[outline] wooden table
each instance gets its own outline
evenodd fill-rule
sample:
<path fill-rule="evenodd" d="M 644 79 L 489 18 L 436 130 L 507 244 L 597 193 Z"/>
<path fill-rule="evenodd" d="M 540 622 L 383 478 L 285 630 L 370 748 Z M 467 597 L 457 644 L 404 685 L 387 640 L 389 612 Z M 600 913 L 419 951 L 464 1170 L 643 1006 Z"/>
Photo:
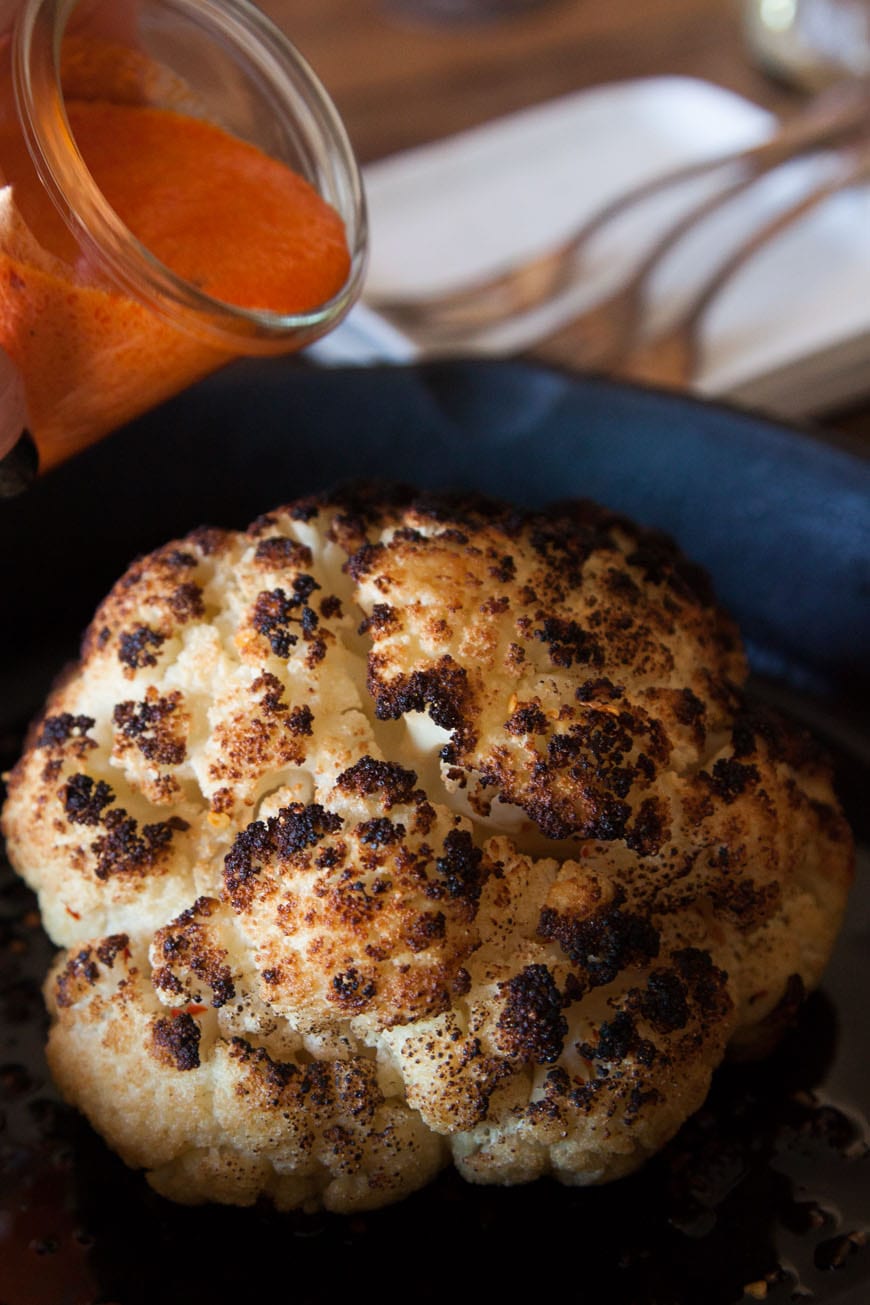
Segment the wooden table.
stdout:
<path fill-rule="evenodd" d="M 546 0 L 498 21 L 441 22 L 414 15 L 414 0 L 257 0 L 261 7 L 282 27 L 314 67 L 334 99 L 362 164 L 479 124 L 506 113 L 602 82 L 653 75 L 682 74 L 708 79 L 780 113 L 797 106 L 798 94 L 766 76 L 747 56 L 741 28 L 740 0 Z M 828 427 L 870 439 L 870 392 L 867 401 L 825 420 Z"/>

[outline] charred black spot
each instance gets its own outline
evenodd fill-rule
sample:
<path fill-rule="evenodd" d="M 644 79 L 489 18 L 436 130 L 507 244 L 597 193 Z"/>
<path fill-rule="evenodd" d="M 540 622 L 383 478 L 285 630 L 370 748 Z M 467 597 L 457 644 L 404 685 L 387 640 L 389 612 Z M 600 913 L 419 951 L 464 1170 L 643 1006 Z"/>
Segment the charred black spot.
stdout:
<path fill-rule="evenodd" d="M 497 582 L 507 584 L 513 579 L 516 573 L 516 566 L 513 558 L 510 554 L 505 554 L 495 563 L 489 568 L 489 573 Z"/>
<path fill-rule="evenodd" d="M 180 1071 L 188 1071 L 200 1067 L 199 1047 L 201 1036 L 201 1030 L 195 1019 L 187 1012 L 180 1012 L 170 1017 L 157 1018 L 152 1028 L 152 1050 L 158 1060 Z"/>
<path fill-rule="evenodd" d="M 619 568 L 611 567 L 605 572 L 604 583 L 611 593 L 618 597 L 631 602 L 637 602 L 641 597 L 641 590 L 629 573 Z"/>
<path fill-rule="evenodd" d="M 702 949 L 688 947 L 671 953 L 671 960 L 683 980 L 692 999 L 703 1013 L 709 1017 L 719 1017 L 730 1008 L 731 1002 L 726 990 L 727 974 L 714 965 L 710 953 Z"/>
<path fill-rule="evenodd" d="M 289 629 L 290 623 L 297 620 L 294 614 L 295 604 L 281 587 L 274 590 L 261 592 L 256 599 L 252 620 L 254 629 L 267 638 L 274 654 L 279 657 L 285 658 L 289 657 L 291 649 L 298 641 L 298 636 Z"/>
<path fill-rule="evenodd" d="M 316 516 L 319 510 L 318 502 L 313 498 L 297 501 L 291 508 L 289 514 L 291 519 L 304 522 L 309 521 Z"/>
<path fill-rule="evenodd" d="M 464 531 L 454 527 L 448 527 L 442 531 L 437 535 L 437 539 L 454 543 L 462 547 L 466 546 L 469 542 L 469 537 Z"/>
<path fill-rule="evenodd" d="M 603 665 L 604 655 L 598 640 L 589 631 L 582 628 L 576 621 L 551 616 L 544 620 L 542 628 L 534 631 L 535 638 L 549 645 L 549 653 L 552 664 L 569 669 L 573 664 L 583 665 Z"/>
<path fill-rule="evenodd" d="M 627 1011 L 622 1010 L 617 1013 L 612 1020 L 602 1022 L 599 1029 L 597 1044 L 582 1043 L 577 1045 L 579 1053 L 589 1059 L 603 1060 L 612 1063 L 620 1063 L 631 1055 L 642 1065 L 652 1065 L 656 1055 L 656 1049 L 653 1043 L 646 1039 L 641 1038 L 633 1018 Z"/>
<path fill-rule="evenodd" d="M 505 724 L 505 729 L 512 734 L 519 735 L 538 733 L 544 733 L 548 727 L 547 718 L 538 704 L 530 703 L 519 707 L 514 711 Z"/>
<path fill-rule="evenodd" d="M 702 771 L 701 776 L 707 780 L 714 794 L 727 803 L 732 802 L 759 781 L 760 776 L 757 767 L 751 764 L 745 764 L 733 758 L 721 758 L 713 765 L 712 776 Z"/>
<path fill-rule="evenodd" d="M 595 1079 L 581 1084 L 570 1091 L 568 1097 L 570 1104 L 576 1109 L 588 1114 L 594 1105 L 596 1096 L 601 1092 L 605 1082 L 601 1079 Z"/>
<path fill-rule="evenodd" d="M 272 672 L 264 671 L 253 682 L 250 687 L 252 693 L 261 693 L 262 697 L 258 700 L 260 707 L 267 715 L 278 715 L 287 711 L 288 707 L 284 699 L 285 687 L 279 679 Z"/>
<path fill-rule="evenodd" d="M 457 729 L 462 726 L 465 707 L 469 697 L 468 674 L 448 655 L 444 655 L 432 668 L 417 670 L 406 676 L 400 676 L 387 685 L 381 684 L 371 669 L 369 675 L 369 690 L 374 698 L 376 716 L 382 720 L 397 719 L 409 712 L 428 712 L 434 723 L 445 729 Z"/>
<path fill-rule="evenodd" d="M 327 651 L 327 646 L 325 640 L 320 636 L 311 637 L 308 647 L 305 664 L 308 669 L 312 669 L 325 658 Z"/>
<path fill-rule="evenodd" d="M 686 997 L 686 987 L 674 970 L 657 969 L 650 974 L 639 1001 L 639 1009 L 657 1033 L 668 1033 L 685 1028 L 689 1018 L 689 1009 Z"/>
<path fill-rule="evenodd" d="M 308 604 L 308 598 L 321 587 L 310 574 L 298 574 L 292 581 L 292 595 L 282 588 L 261 592 L 255 602 L 252 617 L 253 628 L 268 639 L 275 655 L 284 658 L 289 657 L 291 648 L 298 643 L 298 635 L 291 630 L 291 625 L 297 625 L 306 641 L 310 641 L 319 624 L 317 613 Z"/>
<path fill-rule="evenodd" d="M 36 742 L 37 747 L 46 748 L 64 745 L 72 737 L 83 739 L 95 724 L 95 719 L 85 715 L 74 715 L 65 712 L 55 716 L 47 717 L 43 722 L 41 730 Z"/>
<path fill-rule="evenodd" d="M 360 624 L 358 631 L 360 635 L 370 632 L 380 635 L 384 635 L 395 632 L 400 626 L 400 619 L 395 609 L 386 603 L 376 603 L 372 608 L 370 615 Z"/>
<path fill-rule="evenodd" d="M 641 856 L 650 856 L 658 852 L 668 835 L 668 824 L 669 810 L 667 804 L 663 799 L 650 797 L 643 801 L 630 828 L 626 830 L 625 841 L 627 846 Z"/>
<path fill-rule="evenodd" d="M 284 536 L 273 536 L 262 540 L 258 543 L 255 552 L 255 562 L 266 568 L 274 569 L 297 568 L 310 566 L 312 561 L 311 550 L 306 546 Z"/>
<path fill-rule="evenodd" d="M 644 716 L 625 711 L 613 712 L 590 707 L 581 721 L 571 725 L 567 733 L 554 735 L 548 742 L 547 761 L 557 770 L 568 769 L 571 777 L 586 791 L 592 786 L 596 794 L 596 804 L 589 817 L 596 825 L 587 829 L 587 836 L 611 838 L 623 836 L 630 811 L 625 801 L 639 772 L 647 778 L 651 763 L 645 753 L 643 765 L 631 758 L 637 742 L 642 738 L 655 755 L 667 754 L 667 745 L 656 723 Z M 612 831 L 605 830 L 604 825 L 612 826 Z"/>
<path fill-rule="evenodd" d="M 173 548 L 165 552 L 161 555 L 161 559 L 170 569 L 181 571 L 194 569 L 198 564 L 197 558 L 190 552 L 180 549 Z"/>
<path fill-rule="evenodd" d="M 366 755 L 338 777 L 336 787 L 345 793 L 366 796 L 374 794 L 381 794 L 388 811 L 393 805 L 409 803 L 417 797 L 417 776 L 415 772 L 404 768 L 397 763 L 381 761 Z"/>
<path fill-rule="evenodd" d="M 343 823 L 341 817 L 325 810 L 318 804 L 305 805 L 295 802 L 265 822 L 257 820 L 239 833 L 224 860 L 224 884 L 235 910 L 246 910 L 250 906 L 253 895 L 253 879 L 262 872 L 263 863 L 276 859 L 286 863 L 296 854 L 316 845 L 325 837 L 340 830 Z"/>
<path fill-rule="evenodd" d="M 446 920 L 444 914 L 440 912 L 426 912 L 417 917 L 403 934 L 404 940 L 414 954 L 424 951 L 435 942 L 439 941 L 444 938 L 446 931 Z"/>
<path fill-rule="evenodd" d="M 376 985 L 371 980 L 360 974 L 356 968 L 352 967 L 333 976 L 331 998 L 345 1010 L 362 1011 L 376 994 Z"/>
<path fill-rule="evenodd" d="M 471 834 L 466 831 L 452 830 L 445 836 L 442 855 L 436 859 L 435 868 L 441 878 L 440 882 L 430 883 L 427 888 L 427 894 L 432 897 L 462 898 L 475 903 L 479 900 L 482 884 L 482 874 L 481 869 L 482 851 L 474 845 Z"/>
<path fill-rule="evenodd" d="M 674 710 L 677 719 L 680 723 L 688 726 L 696 724 L 703 716 L 705 712 L 705 703 L 690 688 L 684 688 L 676 697 Z"/>
<path fill-rule="evenodd" d="M 630 807 L 625 802 L 615 798 L 609 801 L 605 798 L 600 801 L 597 809 L 589 815 L 583 826 L 584 837 L 606 841 L 615 841 L 624 837 L 627 823 L 630 813 Z M 574 832 L 575 827 L 570 828 L 567 832 Z"/>
<path fill-rule="evenodd" d="M 367 542 L 360 547 L 346 563 L 346 569 L 353 580 L 357 583 L 374 568 L 375 564 L 383 555 L 385 551 L 384 544 L 372 544 Z"/>
<path fill-rule="evenodd" d="M 189 581 L 176 586 L 168 596 L 168 604 L 176 619 L 183 623 L 195 619 L 201 619 L 205 613 L 205 606 L 201 587 L 193 581 Z"/>
<path fill-rule="evenodd" d="M 630 1091 L 625 1114 L 626 1122 L 630 1123 L 646 1104 L 653 1105 L 661 1099 L 661 1093 L 655 1088 L 642 1089 L 636 1086 Z"/>
<path fill-rule="evenodd" d="M 575 699 L 580 702 L 603 701 L 608 702 L 617 700 L 624 696 L 624 686 L 615 684 L 607 677 L 598 677 L 585 680 L 575 691 Z"/>
<path fill-rule="evenodd" d="M 587 973 L 591 987 L 611 983 L 621 971 L 631 966 L 646 964 L 658 955 L 660 946 L 659 932 L 647 918 L 623 910 L 624 894 L 620 890 L 611 904 L 584 918 L 559 913 L 547 906 L 542 910 L 538 928 L 538 935 L 547 941 L 556 941 L 572 962 Z"/>
<path fill-rule="evenodd" d="M 385 816 L 360 823 L 356 828 L 355 833 L 362 843 L 371 847 L 382 847 L 401 841 L 406 832 L 405 827 L 399 823 L 395 823 Z"/>
<path fill-rule="evenodd" d="M 184 986 L 173 972 L 169 966 L 161 966 L 154 969 L 152 979 L 154 986 L 163 993 L 167 993 L 180 998 L 184 992 Z"/>
<path fill-rule="evenodd" d="M 102 780 L 97 781 L 85 774 L 76 774 L 71 776 L 62 789 L 62 799 L 67 818 L 72 823 L 87 825 L 96 825 L 100 823 L 103 810 L 114 801 L 115 795 L 109 784 Z"/>
<path fill-rule="evenodd" d="M 91 948 L 84 948 L 68 960 L 58 977 L 55 989 L 57 1004 L 62 1007 L 73 1006 L 81 993 L 82 985 L 92 986 L 99 980 L 99 968 L 94 960 Z"/>
<path fill-rule="evenodd" d="M 294 598 L 297 604 L 302 604 L 306 603 L 313 593 L 321 588 L 318 582 L 309 574 L 300 574 L 293 580 L 292 585 L 294 593 Z"/>
<path fill-rule="evenodd" d="M 313 725 L 314 717 L 310 707 L 306 704 L 292 709 L 287 717 L 287 727 L 295 736 L 311 736 L 313 732 Z"/>
<path fill-rule="evenodd" d="M 264 1104 L 271 1109 L 277 1107 L 291 1087 L 303 1095 L 311 1093 L 315 1075 L 321 1086 L 320 1096 L 327 1095 L 328 1091 L 323 1072 L 318 1066 L 311 1066 L 304 1079 L 298 1066 L 291 1062 L 280 1062 L 272 1059 L 265 1048 L 253 1046 L 243 1038 L 236 1036 L 230 1040 L 230 1057 L 249 1070 L 264 1098 Z"/>
<path fill-rule="evenodd" d="M 333 1103 L 334 1099 L 333 1082 L 331 1070 L 328 1065 L 315 1061 L 305 1065 L 303 1074 L 299 1087 L 300 1097 L 310 1099 L 312 1105 L 319 1108 L 329 1108 Z M 288 1069 L 294 1067 L 279 1065 L 275 1068 Z"/>
<path fill-rule="evenodd" d="M 139 624 L 130 631 L 122 633 L 119 638 L 118 659 L 125 665 L 133 670 L 158 664 L 155 652 L 166 641 L 163 635 L 147 626 Z"/>
<path fill-rule="evenodd" d="M 95 874 L 103 881 L 113 874 L 143 873 L 155 868 L 170 845 L 174 832 L 186 830 L 189 826 L 177 816 L 166 821 L 142 826 L 122 808 L 114 808 L 103 817 L 103 834 L 93 842 L 93 849 L 97 857 Z"/>
<path fill-rule="evenodd" d="M 106 937 L 97 947 L 96 953 L 100 961 L 109 968 L 113 968 L 114 962 L 119 953 L 125 953 L 129 947 L 129 936 L 123 933 Z"/>
<path fill-rule="evenodd" d="M 202 526 L 193 530 L 187 537 L 187 541 L 199 549 L 203 556 L 207 557 L 219 552 L 227 539 L 227 532 L 219 528 Z"/>
<path fill-rule="evenodd" d="M 542 1064 L 552 1064 L 560 1057 L 569 1026 L 562 1012 L 563 998 L 548 967 L 543 964 L 531 964 L 506 982 L 499 984 L 499 989 L 505 996 L 506 1000 L 498 1022 L 499 1044 L 507 1054 Z"/>
<path fill-rule="evenodd" d="M 186 757 L 186 744 L 172 718 L 181 701 L 181 694 L 176 691 L 166 696 L 154 695 L 141 702 L 125 701 L 116 705 L 113 714 L 113 722 L 118 728 L 122 736 L 133 741 L 146 759 L 161 765 L 180 765 Z"/>
<path fill-rule="evenodd" d="M 715 912 L 729 917 L 736 927 L 744 931 L 757 927 L 771 916 L 781 902 L 781 886 L 777 881 L 758 885 L 752 879 L 723 876 L 720 882 L 712 885 L 708 891 L 709 898 Z"/>
<path fill-rule="evenodd" d="M 321 600 L 320 605 L 320 611 L 323 619 L 340 618 L 342 614 L 342 604 L 340 599 L 334 595 L 328 595 Z"/>
<path fill-rule="evenodd" d="M 235 988 L 230 970 L 226 962 L 226 950 L 217 944 L 201 921 L 210 918 L 219 904 L 215 899 L 201 896 L 196 902 L 156 935 L 155 941 L 166 960 L 189 971 L 212 990 L 212 1005 L 216 1008 L 223 1006 L 235 996 Z"/>

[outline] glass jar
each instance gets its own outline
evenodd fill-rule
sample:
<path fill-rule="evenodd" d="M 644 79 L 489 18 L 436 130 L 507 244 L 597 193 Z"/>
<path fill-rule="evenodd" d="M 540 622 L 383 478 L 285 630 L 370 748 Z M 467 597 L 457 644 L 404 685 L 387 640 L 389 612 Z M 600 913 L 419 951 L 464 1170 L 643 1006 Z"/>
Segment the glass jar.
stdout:
<path fill-rule="evenodd" d="M 0 344 L 22 373 L 31 431 L 46 469 L 236 356 L 293 351 L 311 342 L 336 325 L 358 296 L 366 260 L 367 238 L 365 206 L 358 168 L 343 126 L 323 87 L 295 49 L 258 9 L 241 0 L 0 0 L 0 182 L 14 174 L 13 185 L 0 186 Z M 164 262 L 126 226 L 94 180 L 70 125 L 68 109 L 84 100 L 170 111 L 218 128 L 298 173 L 341 219 L 348 255 L 345 281 L 322 302 L 291 311 L 245 307 L 209 293 Z M 232 236 L 239 261 L 251 254 L 243 224 Z M 56 233 L 48 242 L 35 236 L 25 200 L 40 224 Z M 202 231 L 207 237 L 211 214 L 202 213 Z M 207 152 L 196 167 L 212 166 Z"/>

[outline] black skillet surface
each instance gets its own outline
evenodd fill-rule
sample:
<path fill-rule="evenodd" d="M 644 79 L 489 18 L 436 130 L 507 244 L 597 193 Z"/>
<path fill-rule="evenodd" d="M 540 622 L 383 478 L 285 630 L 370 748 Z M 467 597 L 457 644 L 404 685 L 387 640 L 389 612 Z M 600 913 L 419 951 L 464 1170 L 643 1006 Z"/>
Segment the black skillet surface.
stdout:
<path fill-rule="evenodd" d="M 363 1217 L 279 1216 L 268 1210 L 178 1209 L 161 1200 L 109 1154 L 83 1121 L 56 1100 L 41 1057 L 44 1022 L 38 985 L 51 953 L 27 893 L 0 864 L 0 1305 L 218 1305 L 258 1299 L 320 1305 L 360 1295 L 414 1301 L 547 1298 L 613 1305 L 722 1305 L 759 1299 L 867 1305 L 870 1294 L 870 1044 L 866 1014 L 870 988 L 870 811 L 870 463 L 842 448 L 726 408 L 522 365 L 483 362 L 329 372 L 273 362 L 238 364 L 84 454 L 0 509 L 0 767 L 14 760 L 24 727 L 105 590 L 136 554 L 201 523 L 242 527 L 258 513 L 307 491 L 360 475 L 405 479 L 427 488 L 477 488 L 531 505 L 567 496 L 590 496 L 669 532 L 712 573 L 720 596 L 741 622 L 755 668 L 755 691 L 811 724 L 835 752 L 840 790 L 863 850 L 848 920 L 823 988 L 807 1003 L 796 1028 L 764 1067 L 721 1070 L 706 1106 L 640 1175 L 602 1189 L 564 1189 L 546 1181 L 514 1190 L 469 1188 L 450 1173 L 400 1206 Z"/>

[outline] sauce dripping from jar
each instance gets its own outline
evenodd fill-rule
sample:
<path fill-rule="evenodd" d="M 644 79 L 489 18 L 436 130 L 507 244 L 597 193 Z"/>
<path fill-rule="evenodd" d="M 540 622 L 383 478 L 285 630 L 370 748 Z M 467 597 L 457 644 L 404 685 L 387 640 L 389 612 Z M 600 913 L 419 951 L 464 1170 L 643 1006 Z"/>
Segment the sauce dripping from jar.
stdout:
<path fill-rule="evenodd" d="M 293 328 L 292 321 L 322 307 L 341 292 L 350 275 L 351 259 L 343 220 L 312 185 L 286 163 L 195 112 L 150 104 L 148 79 L 126 50 L 74 41 L 64 66 L 72 69 L 71 86 L 65 83 L 64 122 L 58 137 L 88 185 L 92 182 L 120 221 L 125 243 L 147 267 L 167 269 L 195 300 L 202 294 L 203 316 L 212 308 L 274 315 L 291 323 L 269 346 L 271 352 L 291 352 L 312 336 Z M 233 359 L 257 349 L 257 331 L 211 335 L 158 297 L 142 297 L 108 272 L 92 241 L 78 237 L 37 174 L 6 91 L 0 108 L 0 345 L 22 374 L 31 429 L 43 471 Z"/>

